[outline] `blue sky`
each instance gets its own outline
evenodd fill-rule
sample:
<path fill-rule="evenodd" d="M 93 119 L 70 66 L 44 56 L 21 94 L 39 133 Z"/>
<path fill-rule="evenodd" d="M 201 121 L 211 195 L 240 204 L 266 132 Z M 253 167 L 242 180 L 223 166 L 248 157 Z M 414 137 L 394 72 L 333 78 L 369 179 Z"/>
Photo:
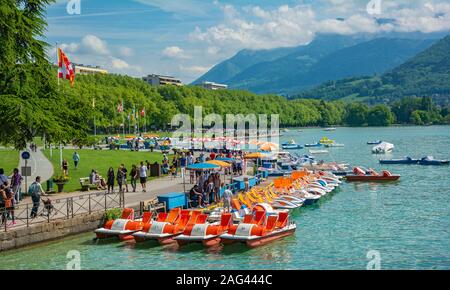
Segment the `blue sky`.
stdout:
<path fill-rule="evenodd" d="M 320 33 L 352 34 L 411 33 L 416 32 L 429 33 L 450 31 L 450 2 L 445 0 L 302 0 L 122 0 L 81 0 L 81 15 L 71 15 L 67 13 L 66 6 L 69 0 L 59 0 L 47 9 L 48 30 L 46 34 L 47 41 L 53 45 L 57 42 L 74 62 L 97 65 L 107 68 L 112 72 L 140 76 L 151 73 L 168 74 L 181 78 L 185 82 L 191 82 L 219 62 L 230 57 L 242 49 L 267 49 L 308 44 Z M 367 10 L 367 4 L 372 1 L 381 5 L 370 7 L 379 9 Z M 51 58 L 55 57 L 54 49 L 48 52 Z"/>

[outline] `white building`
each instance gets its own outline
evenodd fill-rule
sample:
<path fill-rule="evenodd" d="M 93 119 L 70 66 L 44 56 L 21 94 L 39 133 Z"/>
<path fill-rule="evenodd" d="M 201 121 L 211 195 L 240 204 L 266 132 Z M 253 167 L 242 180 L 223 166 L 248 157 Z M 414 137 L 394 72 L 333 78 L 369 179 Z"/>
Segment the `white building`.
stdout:
<path fill-rule="evenodd" d="M 214 90 L 223 90 L 228 89 L 228 85 L 205 81 L 200 84 L 197 85 L 199 86 L 207 89 Z"/>
<path fill-rule="evenodd" d="M 166 85 L 174 85 L 181 86 L 183 85 L 181 81 L 181 80 L 175 78 L 170 76 L 166 76 L 160 75 L 152 74 L 142 78 L 144 81 L 153 86 Z"/>
<path fill-rule="evenodd" d="M 100 68 L 99 66 L 95 66 L 79 64 L 74 64 L 75 72 L 75 74 L 81 75 L 85 75 L 104 74 L 108 74 L 108 70 Z"/>

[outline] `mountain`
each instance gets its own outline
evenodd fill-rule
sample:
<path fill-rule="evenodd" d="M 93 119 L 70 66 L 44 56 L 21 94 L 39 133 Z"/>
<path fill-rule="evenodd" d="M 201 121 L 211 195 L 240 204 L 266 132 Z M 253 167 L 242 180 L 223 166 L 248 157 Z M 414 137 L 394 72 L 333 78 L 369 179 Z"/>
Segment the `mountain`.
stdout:
<path fill-rule="evenodd" d="M 370 99 L 375 102 L 382 100 L 390 100 L 406 96 L 443 96 L 447 98 L 450 94 L 450 34 L 424 51 L 418 54 L 399 66 L 379 76 L 374 76 L 350 78 L 327 82 L 311 90 L 299 94 L 294 97 L 307 98 L 314 98 L 331 100 L 338 99 L 354 99 L 358 98 L 362 100 Z"/>
<path fill-rule="evenodd" d="M 381 74 L 399 65 L 408 59 L 432 45 L 435 40 L 387 38 L 370 39 L 366 37 L 358 36 L 321 35 L 309 44 L 293 48 L 259 51 L 242 51 L 232 58 L 221 63 L 216 66 L 195 82 L 212 81 L 228 84 L 230 88 L 245 89 L 258 93 L 267 93 L 290 94 L 314 87 L 326 81 L 362 75 Z"/>

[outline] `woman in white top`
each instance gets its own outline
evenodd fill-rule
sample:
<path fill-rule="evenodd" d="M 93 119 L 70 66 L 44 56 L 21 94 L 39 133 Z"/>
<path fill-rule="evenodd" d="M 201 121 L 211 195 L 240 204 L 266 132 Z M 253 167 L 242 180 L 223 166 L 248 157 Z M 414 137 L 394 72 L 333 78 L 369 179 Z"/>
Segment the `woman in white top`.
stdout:
<path fill-rule="evenodd" d="M 148 169 L 146 165 L 144 165 L 144 162 L 141 162 L 140 165 L 141 165 L 139 169 L 140 182 L 142 187 L 142 191 L 145 192 L 147 192 L 146 191 L 147 173 Z"/>

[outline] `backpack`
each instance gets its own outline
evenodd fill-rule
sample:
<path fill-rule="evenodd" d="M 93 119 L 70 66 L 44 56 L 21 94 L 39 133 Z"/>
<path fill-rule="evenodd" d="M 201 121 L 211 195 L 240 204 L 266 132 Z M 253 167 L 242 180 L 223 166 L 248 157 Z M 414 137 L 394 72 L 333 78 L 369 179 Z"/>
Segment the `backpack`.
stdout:
<path fill-rule="evenodd" d="M 33 196 L 36 190 L 36 186 L 35 183 L 33 183 L 29 186 L 28 193 L 28 194 L 30 197 Z"/>

